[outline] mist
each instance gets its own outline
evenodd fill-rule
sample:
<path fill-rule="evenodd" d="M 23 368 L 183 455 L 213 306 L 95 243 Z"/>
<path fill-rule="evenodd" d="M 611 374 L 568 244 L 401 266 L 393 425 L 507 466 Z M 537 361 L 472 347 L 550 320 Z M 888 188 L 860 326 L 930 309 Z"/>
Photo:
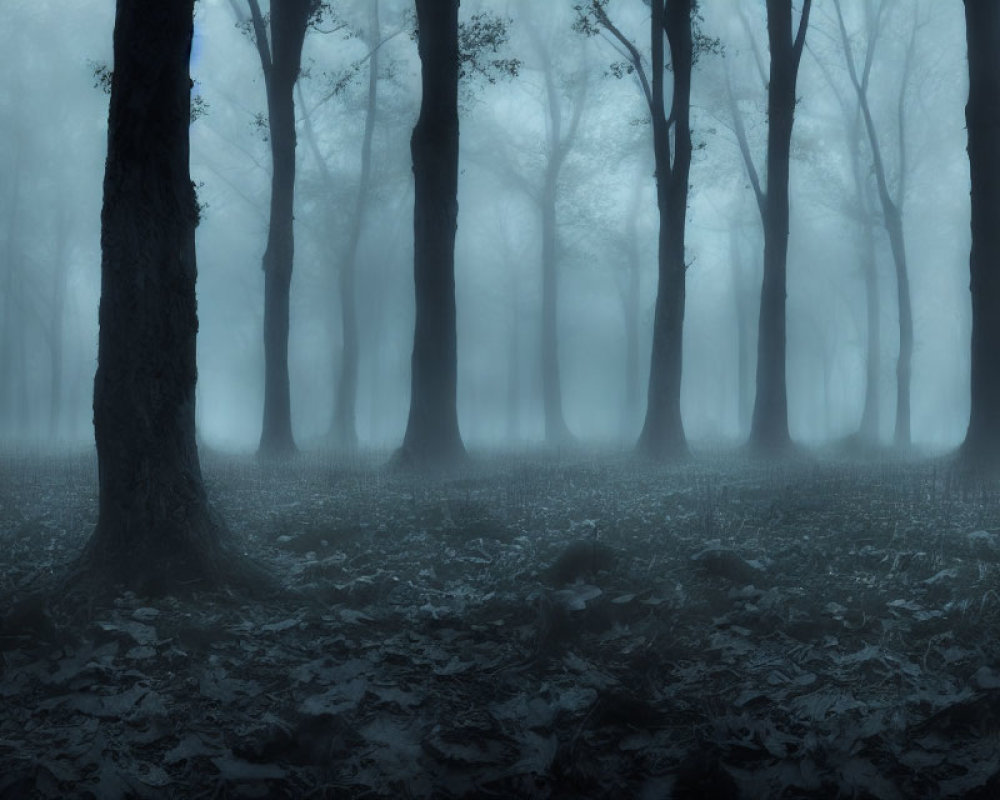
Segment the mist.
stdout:
<path fill-rule="evenodd" d="M 638 84 L 607 35 L 588 37 L 574 31 L 572 4 L 465 1 L 463 20 L 487 10 L 510 23 L 496 56 L 520 61 L 517 76 L 470 73 L 461 78 L 461 140 L 456 270 L 459 426 L 470 448 L 531 447 L 544 442 L 541 354 L 541 234 L 537 199 L 550 146 L 544 63 L 551 68 L 565 128 L 579 103 L 583 105 L 557 181 L 557 336 L 563 412 L 568 429 L 580 442 L 631 447 L 645 411 L 656 282 L 657 220 L 649 116 Z M 12 4 L 2 38 L 11 76 L 0 99 L 0 116 L 8 145 L 0 162 L 3 275 L 0 436 L 17 445 L 85 445 L 91 438 L 91 381 L 96 358 L 100 203 L 108 99 L 98 80 L 110 63 L 111 12 L 104 3 L 80 2 L 69 8 L 43 2 Z M 940 450 L 960 444 L 969 414 L 968 171 L 963 110 L 967 82 L 960 6 L 913 1 L 885 14 L 867 92 L 891 182 L 903 180 L 902 209 L 913 309 L 912 442 Z M 197 231 L 199 332 L 198 434 L 205 446 L 250 452 L 259 440 L 263 399 L 263 255 L 267 234 L 270 169 L 264 84 L 255 48 L 225 0 L 197 2 L 191 72 L 200 112 L 191 125 L 191 168 L 203 214 Z M 694 446 L 741 442 L 750 430 L 763 238 L 726 95 L 727 73 L 757 162 L 763 167 L 767 99 L 753 56 L 768 52 L 762 8 L 753 3 L 705 3 L 701 31 L 719 44 L 696 58 L 692 94 L 693 155 L 686 250 L 688 292 L 684 326 L 682 416 Z M 798 81 L 791 169 L 787 315 L 788 418 L 792 439 L 809 445 L 835 442 L 857 430 L 864 401 L 867 333 L 858 218 L 849 155 L 852 147 L 838 94 L 854 102 L 833 9 L 820 2 L 814 13 Z M 306 448 L 322 446 L 330 430 L 342 344 L 337 277 L 358 185 L 365 109 L 368 3 L 338 3 L 336 21 L 307 32 L 296 96 L 298 140 L 289 365 L 294 437 Z M 419 64 L 409 3 L 383 0 L 369 206 L 357 246 L 358 369 L 356 426 L 360 446 L 384 450 L 398 445 L 406 425 L 413 326 L 412 176 L 408 141 L 419 107 Z M 878 438 L 892 439 L 898 335 L 896 292 L 887 236 L 876 224 L 880 343 Z M 640 43 L 647 36 L 645 8 L 615 9 L 619 29 Z M 638 319 L 627 308 L 629 250 L 638 255 Z M 846 22 L 856 52 L 862 47 L 862 15 L 849 3 Z M 628 325 L 638 329 L 638 375 L 628 369 Z M 860 153 L 871 181 L 871 156 Z"/>

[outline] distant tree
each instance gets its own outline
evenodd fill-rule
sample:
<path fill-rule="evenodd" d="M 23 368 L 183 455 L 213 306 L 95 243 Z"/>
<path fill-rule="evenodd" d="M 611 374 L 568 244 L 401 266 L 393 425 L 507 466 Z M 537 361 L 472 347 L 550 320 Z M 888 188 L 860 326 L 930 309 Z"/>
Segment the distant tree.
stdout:
<path fill-rule="evenodd" d="M 234 13 L 251 34 L 257 49 L 264 78 L 268 111 L 267 127 L 272 159 L 270 217 L 267 243 L 262 262 L 265 279 L 264 292 L 264 331 L 265 385 L 262 430 L 258 453 L 263 457 L 286 457 L 297 452 L 292 431 L 288 355 L 290 289 L 294 258 L 294 226 L 293 219 L 296 139 L 294 101 L 294 87 L 301 69 L 301 55 L 307 27 L 320 9 L 319 0 L 283 0 L 274 3 L 267 18 L 262 14 L 258 0 L 246 0 L 249 11 L 249 19 L 235 0 L 230 0 Z"/>
<path fill-rule="evenodd" d="M 811 7 L 811 0 L 803 0 L 797 28 L 793 30 L 792 0 L 767 0 L 767 26 L 770 51 L 770 71 L 767 82 L 768 106 L 768 125 L 766 171 L 766 191 L 762 186 L 748 149 L 740 115 L 734 112 L 734 121 L 740 146 L 761 215 L 764 233 L 764 258 L 759 320 L 756 394 L 751 425 L 750 447 L 757 452 L 777 452 L 788 448 L 791 443 L 788 426 L 786 368 L 786 321 L 787 253 L 789 230 L 789 182 L 791 139 L 796 101 L 796 84 Z"/>
<path fill-rule="evenodd" d="M 335 356 L 334 401 L 330 424 L 329 436 L 333 446 L 349 451 L 357 447 L 356 409 L 358 388 L 359 336 L 356 290 L 358 252 L 368 213 L 372 191 L 373 141 L 377 118 L 380 52 L 387 39 L 382 39 L 378 0 L 370 0 L 367 31 L 353 33 L 366 41 L 369 51 L 335 81 L 322 102 L 342 93 L 366 65 L 368 74 L 363 133 L 360 151 L 360 172 L 354 201 L 349 216 L 346 243 L 333 259 L 340 307 L 341 334 L 339 351 Z M 319 148 L 312 118 L 303 100 L 299 83 L 300 103 L 303 108 L 303 122 L 306 141 L 318 165 L 331 216 L 340 216 L 340 206 L 335 202 L 336 180 Z"/>
<path fill-rule="evenodd" d="M 568 444 L 573 438 L 566 423 L 564 414 L 558 352 L 558 269 L 559 257 L 557 204 L 560 174 L 577 134 L 585 103 L 586 80 L 582 75 L 578 78 L 577 89 L 572 99 L 572 109 L 569 124 L 564 126 L 562 103 L 551 52 L 532 26 L 533 41 L 544 81 L 548 117 L 547 132 L 546 161 L 538 203 L 541 219 L 541 266 L 542 280 L 541 359 L 544 420 L 546 442 L 551 445 Z"/>
<path fill-rule="evenodd" d="M 359 348 L 358 325 L 355 292 L 358 250 L 371 194 L 372 146 L 377 115 L 379 52 L 381 45 L 381 33 L 378 0 L 370 0 L 368 40 L 369 45 L 367 98 L 360 161 L 360 175 L 355 203 L 351 217 L 347 244 L 338 271 L 342 337 L 338 379 L 335 391 L 335 400 L 330 432 L 334 443 L 345 449 L 352 450 L 357 446 L 356 417 Z"/>
<path fill-rule="evenodd" d="M 114 37 L 115 72 L 112 78 L 102 220 L 102 278 L 98 366 L 94 386 L 94 421 L 99 473 L 98 523 L 79 564 L 83 574 L 145 592 L 165 592 L 210 584 L 234 572 L 236 562 L 223 540 L 221 523 L 210 512 L 203 484 L 195 438 L 196 335 L 197 331 L 195 233 L 199 210 L 189 172 L 190 77 L 189 72 L 194 0 L 150 4 L 133 0 L 118 0 Z"/>
<path fill-rule="evenodd" d="M 635 45 L 609 18 L 606 10 L 607 0 L 592 0 L 576 7 L 580 14 L 577 28 L 591 34 L 603 29 L 609 33 L 622 49 L 626 59 L 617 71 L 636 75 L 651 113 L 657 189 L 657 204 L 660 220 L 658 247 L 659 276 L 654 320 L 653 339 L 646 418 L 637 445 L 639 452 L 655 458 L 684 456 L 688 451 L 680 404 L 683 346 L 683 328 L 686 292 L 685 236 L 692 146 L 690 126 L 691 77 L 694 58 L 693 18 L 695 11 L 695 0 L 655 0 L 651 3 L 650 64 L 648 76 L 642 55 Z M 664 33 L 669 44 L 673 87 L 670 114 L 666 113 L 664 94 L 664 75 L 666 68 Z"/>
<path fill-rule="evenodd" d="M 851 82 L 855 90 L 871 154 L 882 214 L 882 221 L 888 235 L 895 268 L 898 300 L 899 346 L 897 365 L 897 399 L 894 444 L 901 449 L 909 448 L 911 441 L 911 366 L 914 340 L 909 278 L 903 223 L 903 202 L 905 195 L 906 162 L 905 123 L 905 91 L 912 69 L 916 30 L 914 26 L 900 73 L 902 77 L 897 113 L 899 160 L 898 177 L 894 193 L 890 187 L 882 151 L 882 144 L 868 102 L 868 75 L 888 3 L 883 0 L 866 2 L 865 15 L 868 43 L 862 70 L 857 68 L 839 0 L 834 1 L 840 36 Z"/>
<path fill-rule="evenodd" d="M 416 0 L 419 54 L 421 59 L 422 95 L 420 112 L 410 140 L 415 184 L 414 213 L 414 269 L 416 313 L 412 358 L 410 408 L 404 440 L 395 460 L 403 464 L 459 462 L 465 455 L 457 418 L 457 345 L 454 250 L 457 221 L 459 119 L 458 112 L 459 47 L 458 0 Z"/>
<path fill-rule="evenodd" d="M 859 226 L 858 249 L 858 262 L 861 266 L 865 298 L 866 337 L 864 398 L 862 414 L 857 431 L 851 438 L 861 447 L 870 447 L 879 444 L 880 417 L 881 333 L 880 327 L 881 305 L 875 231 L 878 221 L 873 183 L 863 158 L 867 148 L 868 139 L 859 98 L 867 95 L 878 37 L 870 27 L 860 67 L 857 71 L 861 91 L 852 88 L 853 101 L 842 93 L 840 87 L 823 57 L 816 56 L 816 62 L 840 106 L 852 184 L 841 206 L 844 215 Z M 866 7 L 866 12 L 870 12 L 871 4 Z"/>
<path fill-rule="evenodd" d="M 1000 314 L 1000 150 L 1000 4 L 986 0 L 965 0 L 965 8 L 969 77 L 969 93 L 966 111 L 971 182 L 971 218 L 972 244 L 970 258 L 972 308 L 971 372 L 971 409 L 970 420 L 961 454 L 964 461 L 971 466 L 1000 467 Z"/>

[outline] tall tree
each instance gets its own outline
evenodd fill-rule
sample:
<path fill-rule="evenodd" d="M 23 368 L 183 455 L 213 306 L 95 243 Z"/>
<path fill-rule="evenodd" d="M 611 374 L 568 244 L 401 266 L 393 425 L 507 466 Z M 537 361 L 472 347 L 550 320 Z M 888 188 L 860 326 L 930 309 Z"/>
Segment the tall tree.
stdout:
<path fill-rule="evenodd" d="M 94 420 L 99 472 L 99 509 L 97 526 L 83 554 L 81 568 L 86 573 L 145 592 L 169 591 L 213 581 L 231 572 L 235 562 L 223 542 L 221 525 L 208 509 L 195 439 L 196 338 L 197 333 L 195 234 L 199 211 L 189 172 L 190 77 L 189 62 L 193 30 L 193 0 L 151 4 L 135 0 L 118 0 L 114 34 L 114 57 L 101 231 L 102 269 L 98 366 L 94 386 Z"/>
<path fill-rule="evenodd" d="M 588 33 L 596 33 L 599 25 L 615 39 L 627 58 L 627 70 L 637 77 L 652 118 L 658 208 L 660 223 L 658 242 L 658 281 L 646 418 L 636 446 L 640 453 L 656 458 L 683 456 L 688 452 L 680 405 L 683 346 L 683 329 L 686 291 L 685 238 L 691 156 L 690 105 L 693 46 L 692 20 L 695 0 L 652 0 L 650 21 L 650 64 L 648 76 L 640 50 L 607 16 L 605 0 L 591 0 L 577 27 Z M 666 112 L 664 76 L 666 66 L 664 34 L 669 44 L 673 88 L 669 118 Z"/>
<path fill-rule="evenodd" d="M 574 98 L 569 125 L 564 127 L 561 96 L 556 83 L 556 75 L 550 52 L 536 34 L 534 40 L 544 79 L 548 117 L 546 159 L 539 204 L 541 219 L 542 314 L 541 327 L 541 360 L 543 399 L 546 442 L 551 445 L 566 444 L 573 439 L 564 417 L 558 350 L 558 266 L 559 258 L 557 206 L 559 177 L 578 130 L 584 106 L 586 82 L 582 76 L 577 83 L 578 90 Z"/>
<path fill-rule="evenodd" d="M 310 20 L 319 8 L 318 0 L 281 0 L 272 4 L 268 23 L 261 11 L 258 0 L 247 0 L 253 36 L 261 63 L 267 99 L 269 137 L 272 159 L 272 179 L 268 238 L 262 261 L 265 280 L 264 291 L 264 336 L 265 374 L 263 420 L 258 454 L 265 457 L 287 457 L 296 451 L 292 430 L 288 354 L 290 290 L 294 256 L 294 231 L 293 218 L 296 140 L 294 101 L 294 87 L 301 69 L 301 56 L 305 34 Z M 235 0 L 231 0 L 234 10 L 240 13 Z"/>
<path fill-rule="evenodd" d="M 793 29 L 792 0 L 767 0 L 767 24 L 770 53 L 770 71 L 768 85 L 768 125 L 765 194 L 757 180 L 752 180 L 762 215 L 764 234 L 764 259 L 759 322 L 756 394 L 750 437 L 751 448 L 759 452 L 775 452 L 789 447 L 786 372 L 786 312 L 787 256 L 789 229 L 789 189 L 790 155 L 798 73 L 812 1 L 804 0 L 797 29 Z"/>
<path fill-rule="evenodd" d="M 459 127 L 458 108 L 459 38 L 458 12 L 459 0 L 416 0 L 419 54 L 421 59 L 422 97 L 419 116 L 411 137 L 415 192 L 414 205 L 414 271 L 416 314 L 412 357 L 410 410 L 404 439 L 396 458 L 402 464 L 447 463 L 461 460 L 466 454 L 459 430 L 457 412 L 457 344 L 454 251 L 458 209 L 457 200 Z"/>
<path fill-rule="evenodd" d="M 862 447 L 876 446 L 879 440 L 881 353 L 881 307 L 878 262 L 876 255 L 875 228 L 877 224 L 874 189 L 862 157 L 869 137 L 865 129 L 860 97 L 867 97 L 881 23 L 873 24 L 871 2 L 865 6 L 868 33 L 861 65 L 856 74 L 859 80 L 853 91 L 854 101 L 844 95 L 824 59 L 816 57 L 816 62 L 828 85 L 835 95 L 841 108 L 852 186 L 843 202 L 842 209 L 847 217 L 858 224 L 861 233 L 857 240 L 858 262 L 861 266 L 865 298 L 866 336 L 865 371 L 865 388 L 862 414 L 856 434 L 851 438 Z"/>
<path fill-rule="evenodd" d="M 913 60 L 916 30 L 914 26 L 901 72 L 902 79 L 897 110 L 899 157 L 898 179 L 895 194 L 890 188 L 880 139 L 868 101 L 868 78 L 875 47 L 879 37 L 887 4 L 882 0 L 876 5 L 869 0 L 865 7 L 868 41 L 864 65 L 860 72 L 856 65 L 839 0 L 833 0 L 849 75 L 856 93 L 872 157 L 883 221 L 889 240 L 895 268 L 898 301 L 899 347 L 897 366 L 897 400 L 894 445 L 906 449 L 911 443 L 910 407 L 911 367 L 914 340 L 912 312 L 902 210 L 905 191 L 906 164 L 905 129 L 905 95 Z"/>
<path fill-rule="evenodd" d="M 1000 220 L 1000 4 L 986 0 L 965 0 L 969 80 L 969 93 L 966 111 L 971 182 L 971 219 L 972 241 L 970 261 L 972 307 L 971 372 L 971 415 L 962 451 L 963 458 L 969 465 L 996 468 L 1000 463 L 1000 315 Z"/>
<path fill-rule="evenodd" d="M 379 0 L 370 0 L 368 39 L 369 43 L 368 84 L 364 128 L 361 150 L 361 169 L 356 199 L 350 224 L 347 243 L 338 273 L 342 339 L 331 432 L 334 443 L 351 451 L 357 446 L 356 411 L 358 380 L 359 341 L 355 289 L 358 251 L 371 193 L 372 147 L 377 114 L 380 34 Z"/>
<path fill-rule="evenodd" d="M 367 217 L 372 187 L 372 156 L 374 135 L 377 118 L 380 51 L 386 40 L 382 40 L 378 0 L 370 0 L 367 30 L 357 34 L 367 42 L 369 52 L 351 66 L 348 76 L 358 73 L 363 63 L 367 62 L 368 76 L 363 132 L 360 153 L 360 173 L 354 201 L 348 224 L 346 243 L 334 259 L 341 327 L 340 348 L 334 355 L 334 401 L 330 424 L 329 437 L 334 446 L 350 451 L 357 447 L 356 405 L 358 388 L 359 332 L 356 291 L 358 253 Z M 299 98 L 303 111 L 303 122 L 306 141 L 317 163 L 330 208 L 331 226 L 342 210 L 336 201 L 336 180 L 320 150 L 311 116 L 305 104 L 299 83 Z M 341 92 L 349 82 L 348 77 L 336 82 L 322 102 Z"/>

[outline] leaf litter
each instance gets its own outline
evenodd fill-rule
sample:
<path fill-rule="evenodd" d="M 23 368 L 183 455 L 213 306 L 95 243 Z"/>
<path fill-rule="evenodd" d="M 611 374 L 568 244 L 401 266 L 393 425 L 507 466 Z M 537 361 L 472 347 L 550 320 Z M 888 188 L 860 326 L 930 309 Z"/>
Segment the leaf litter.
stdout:
<path fill-rule="evenodd" d="M 622 456 L 479 460 L 459 476 L 422 477 L 388 471 L 373 461 L 340 462 L 313 454 L 281 467 L 213 455 L 204 460 L 210 496 L 249 556 L 283 578 L 288 592 L 254 603 L 209 590 L 188 598 L 144 598 L 122 591 L 112 605 L 67 609 L 40 596 L 83 545 L 96 518 L 96 477 L 91 457 L 46 458 L 21 453 L 0 456 L 0 798 L 342 797 L 997 797 L 1000 791 L 1000 500 L 996 486 L 959 484 L 941 464 L 852 464 L 820 460 L 765 465 L 711 455 L 681 466 L 640 465 Z"/>

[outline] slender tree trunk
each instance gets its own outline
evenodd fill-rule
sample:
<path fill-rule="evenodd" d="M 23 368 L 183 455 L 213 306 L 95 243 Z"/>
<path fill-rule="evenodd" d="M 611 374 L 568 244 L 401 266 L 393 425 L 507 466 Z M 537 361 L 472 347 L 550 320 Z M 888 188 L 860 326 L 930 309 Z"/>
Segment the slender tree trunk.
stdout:
<path fill-rule="evenodd" d="M 422 79 L 421 112 L 412 134 L 411 145 L 415 185 L 414 214 L 414 267 L 416 314 L 411 370 L 411 397 L 407 428 L 396 461 L 405 464 L 457 462 L 465 457 L 457 416 L 457 344 L 454 255 L 458 208 L 457 199 L 459 124 L 457 105 L 459 60 L 458 47 L 458 0 L 416 0 Z"/>
<path fill-rule="evenodd" d="M 866 312 L 866 363 L 865 394 L 863 411 L 859 427 L 859 438 L 865 443 L 874 445 L 878 443 L 880 435 L 880 385 L 881 365 L 880 294 L 873 222 L 870 218 L 863 220 L 863 229 L 859 246 L 864 279 Z"/>
<path fill-rule="evenodd" d="M 102 220 L 102 271 L 98 367 L 94 384 L 94 420 L 99 472 L 99 509 L 97 526 L 80 563 L 84 575 L 147 593 L 184 591 L 209 584 L 234 571 L 234 555 L 222 545 L 222 529 L 208 509 L 195 439 L 196 334 L 197 330 L 195 237 L 198 209 L 189 170 L 190 81 L 188 67 L 193 29 L 193 0 L 149 5 L 138 0 L 118 0 L 114 38 L 114 60 Z"/>
<path fill-rule="evenodd" d="M 786 333 L 787 255 L 789 228 L 789 166 L 798 70 L 811 6 L 810 0 L 804 0 L 798 30 L 793 40 L 791 0 L 767 0 L 767 20 L 770 51 L 770 78 L 768 89 L 767 187 L 763 205 L 764 231 L 764 265 L 759 323 L 756 395 L 750 437 L 751 448 L 759 452 L 781 452 L 791 445 L 788 425 L 786 366 Z"/>
<path fill-rule="evenodd" d="M 748 281 L 744 274 L 745 267 L 738 243 L 738 233 L 734 228 L 729 231 L 730 245 L 730 265 L 734 290 L 734 315 L 737 339 L 737 389 L 736 393 L 737 415 L 737 429 L 741 432 L 748 432 L 752 411 L 752 337 L 750 311 L 747 298 L 749 294 Z"/>
<path fill-rule="evenodd" d="M 333 418 L 331 422 L 331 433 L 334 443 L 347 450 L 354 450 L 357 445 L 356 409 L 358 384 L 359 337 L 355 290 L 358 249 L 367 213 L 371 186 L 372 148 L 376 121 L 380 31 L 379 7 L 378 0 L 371 0 L 369 23 L 369 77 L 364 129 L 361 152 L 361 169 L 357 197 L 355 203 L 346 250 L 338 276 L 342 334 L 341 348 Z"/>
<path fill-rule="evenodd" d="M 520 305 L 517 282 L 511 279 L 511 318 L 508 332 L 507 385 L 507 438 L 509 443 L 519 442 L 521 438 L 521 353 L 520 330 Z"/>
<path fill-rule="evenodd" d="M 880 142 L 867 98 L 867 82 L 860 77 L 853 58 L 839 0 L 834 3 L 850 77 L 856 92 L 872 155 L 879 200 L 882 208 L 883 224 L 888 235 L 894 264 L 897 288 L 899 343 L 897 366 L 897 395 L 894 443 L 897 448 L 906 449 L 911 445 L 911 367 L 913 348 L 913 326 L 907 261 L 902 213 L 903 193 L 902 189 L 906 167 L 904 131 L 905 88 L 911 68 L 915 31 L 912 35 L 903 69 L 903 79 L 898 108 L 900 167 L 899 185 L 896 200 L 890 192 Z M 877 29 L 869 32 L 870 37 L 877 37 Z M 870 54 L 866 69 L 870 64 Z"/>
<path fill-rule="evenodd" d="M 66 302 L 66 285 L 68 270 L 68 228 L 67 211 L 64 203 L 60 202 L 57 206 L 53 274 L 52 299 L 50 305 L 49 339 L 50 361 L 49 412 L 48 435 L 53 440 L 59 435 L 59 424 L 63 401 L 64 345 L 64 321 Z"/>
<path fill-rule="evenodd" d="M 286 457 L 295 453 L 296 448 L 292 432 L 288 354 L 290 289 L 294 257 L 294 239 L 293 218 L 296 138 L 293 90 L 300 71 L 301 53 L 308 20 L 314 5 L 313 0 L 286 0 L 273 6 L 270 23 L 271 53 L 266 61 L 267 37 L 256 0 L 249 0 L 265 76 L 272 161 L 272 180 L 268 240 L 262 262 L 265 280 L 264 328 L 265 384 L 262 432 L 258 453 L 264 457 Z"/>
<path fill-rule="evenodd" d="M 970 466 L 995 468 L 1000 465 L 1000 294 L 1000 174 L 1000 5 L 982 0 L 965 0 L 970 85 L 966 113 L 971 180 L 972 240 L 970 259 L 970 282 L 972 306 L 971 371 L 971 407 L 970 420 L 961 454 L 964 461 Z"/>
<path fill-rule="evenodd" d="M 637 186 L 634 195 L 635 201 L 629 215 L 626 236 L 626 271 L 625 286 L 622 294 L 623 306 L 623 320 L 625 332 L 625 374 L 624 409 L 622 425 L 623 438 L 633 436 L 640 417 L 641 389 L 640 364 L 640 293 L 641 261 L 637 229 L 638 203 L 641 194 L 638 188 L 641 184 L 637 180 Z"/>
<path fill-rule="evenodd" d="M 897 395 L 894 445 L 898 448 L 905 450 L 911 445 L 911 386 L 913 343 L 913 325 L 908 272 L 901 213 L 894 206 L 885 218 L 885 224 L 889 234 L 896 276 L 899 323 L 899 348 L 896 372 L 897 382 Z"/>
<path fill-rule="evenodd" d="M 10 187 L 10 208 L 7 219 L 6 242 L 3 267 L 3 313 L 0 331 L 0 430 L 6 429 L 6 433 L 12 433 L 13 421 L 14 391 L 19 380 L 23 380 L 23 376 L 16 375 L 14 368 L 15 338 L 21 325 L 15 317 L 20 305 L 18 295 L 21 268 L 20 223 L 22 164 L 20 157 L 20 134 L 14 140 L 13 178 Z"/>
<path fill-rule="evenodd" d="M 685 244 L 688 186 L 692 149 L 690 126 L 690 97 L 693 50 L 692 39 L 692 0 L 654 0 L 651 7 L 651 104 L 657 189 L 657 203 L 660 220 L 658 243 L 658 279 L 646 417 L 637 445 L 638 451 L 654 458 L 685 456 L 688 450 L 681 414 L 681 390 L 686 283 Z M 673 80 L 673 98 L 669 124 L 664 107 L 664 32 L 669 42 Z M 671 164 L 670 123 L 674 127 L 674 152 Z"/>
<path fill-rule="evenodd" d="M 550 154 L 540 201 L 541 221 L 541 252 L 542 274 L 541 309 L 541 362 L 544 418 L 546 443 L 551 446 L 565 445 L 571 441 L 572 436 L 564 419 L 558 347 L 558 320 L 557 225 L 556 207 L 558 174 L 562 159 L 556 154 Z"/>

